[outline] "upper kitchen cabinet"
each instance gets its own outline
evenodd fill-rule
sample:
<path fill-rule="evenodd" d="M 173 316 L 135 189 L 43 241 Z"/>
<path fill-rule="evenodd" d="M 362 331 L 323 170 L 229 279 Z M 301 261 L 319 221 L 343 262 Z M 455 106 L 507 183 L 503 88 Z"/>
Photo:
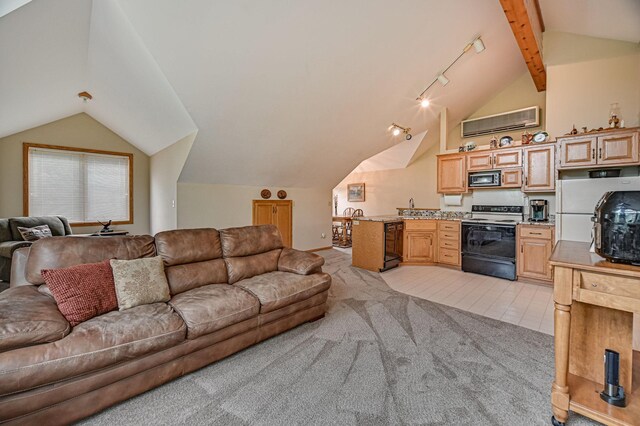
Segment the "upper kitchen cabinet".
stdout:
<path fill-rule="evenodd" d="M 524 180 L 523 191 L 528 192 L 548 192 L 555 191 L 555 144 L 546 144 L 542 145 L 531 145 L 523 149 L 524 163 Z"/>
<path fill-rule="evenodd" d="M 608 165 L 633 164 L 639 162 L 638 131 L 624 132 L 608 135 L 598 136 L 598 151 L 597 164 Z"/>
<path fill-rule="evenodd" d="M 559 168 L 564 169 L 590 167 L 598 165 L 603 166 L 634 165 L 640 162 L 638 147 L 638 129 L 621 129 L 619 130 L 610 130 L 586 135 L 566 136 L 558 138 L 560 145 L 560 157 Z"/>
<path fill-rule="evenodd" d="M 467 189 L 466 158 L 465 154 L 446 154 L 437 156 L 437 192 L 444 194 L 456 194 L 465 193 Z"/>
<path fill-rule="evenodd" d="M 513 149 L 503 149 L 487 151 L 472 152 L 467 155 L 467 167 L 468 171 L 476 171 L 507 168 L 518 167 L 522 166 L 522 149 L 518 148 Z"/>
<path fill-rule="evenodd" d="M 501 149 L 493 152 L 493 164 L 495 169 L 518 167 L 522 166 L 522 149 L 518 148 L 514 149 Z"/>
<path fill-rule="evenodd" d="M 489 170 L 493 168 L 493 156 L 492 152 L 488 151 L 479 151 L 481 152 L 469 153 L 467 156 L 467 171 L 476 171 Z"/>

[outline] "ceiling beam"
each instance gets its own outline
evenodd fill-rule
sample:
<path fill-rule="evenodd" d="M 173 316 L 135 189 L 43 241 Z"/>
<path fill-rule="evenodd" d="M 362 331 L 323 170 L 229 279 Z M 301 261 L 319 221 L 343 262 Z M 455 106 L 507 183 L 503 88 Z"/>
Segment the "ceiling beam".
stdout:
<path fill-rule="evenodd" d="M 503 9 L 530 73 L 538 91 L 542 91 L 546 90 L 546 73 L 541 53 L 542 37 L 542 33 L 544 29 L 544 25 L 537 0 L 500 0 Z"/>

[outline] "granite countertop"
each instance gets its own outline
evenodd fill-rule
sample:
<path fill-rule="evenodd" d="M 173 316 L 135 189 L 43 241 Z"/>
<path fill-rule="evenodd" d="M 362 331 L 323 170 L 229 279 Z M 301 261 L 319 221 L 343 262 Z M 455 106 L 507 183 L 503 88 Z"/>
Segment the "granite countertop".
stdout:
<path fill-rule="evenodd" d="M 549 216 L 549 220 L 547 221 L 541 222 L 529 221 L 529 216 L 525 215 L 523 220 L 518 222 L 518 224 L 537 226 L 555 227 L 556 223 L 555 220 L 555 216 L 551 215 Z"/>
<path fill-rule="evenodd" d="M 382 222 L 386 223 L 391 222 L 397 222 L 407 220 L 442 220 L 461 221 L 463 217 L 446 217 L 438 216 L 432 217 L 410 216 L 384 215 L 379 216 L 367 216 L 363 217 L 353 218 L 353 220 L 368 221 Z"/>

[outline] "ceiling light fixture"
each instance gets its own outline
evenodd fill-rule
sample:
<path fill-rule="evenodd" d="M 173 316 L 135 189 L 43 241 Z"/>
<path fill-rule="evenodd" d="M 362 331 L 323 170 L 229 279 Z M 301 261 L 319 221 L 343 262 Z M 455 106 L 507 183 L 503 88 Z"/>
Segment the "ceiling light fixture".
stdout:
<path fill-rule="evenodd" d="M 392 132 L 393 136 L 397 136 L 404 132 L 405 136 L 406 141 L 407 140 L 411 140 L 412 136 L 413 135 L 410 134 L 411 128 L 401 126 L 393 122 L 389 128 L 389 130 Z"/>
<path fill-rule="evenodd" d="M 430 105 L 430 101 L 426 98 L 422 98 L 420 102 L 421 107 L 425 108 L 429 106 Z"/>
<path fill-rule="evenodd" d="M 445 76 L 445 73 L 467 52 L 473 47 L 475 49 L 476 53 L 480 53 L 485 50 L 485 46 L 480 36 L 478 36 L 469 43 L 464 47 L 462 52 L 454 59 L 452 63 L 436 76 L 434 80 L 420 93 L 416 100 L 420 102 L 420 105 L 424 107 L 429 105 L 429 102 L 425 96 L 426 92 L 438 81 L 443 86 L 448 84 L 450 80 Z"/>
<path fill-rule="evenodd" d="M 83 101 L 85 103 L 92 99 L 92 95 L 86 91 L 84 91 L 79 93 L 78 92 L 78 97 L 80 97 Z"/>

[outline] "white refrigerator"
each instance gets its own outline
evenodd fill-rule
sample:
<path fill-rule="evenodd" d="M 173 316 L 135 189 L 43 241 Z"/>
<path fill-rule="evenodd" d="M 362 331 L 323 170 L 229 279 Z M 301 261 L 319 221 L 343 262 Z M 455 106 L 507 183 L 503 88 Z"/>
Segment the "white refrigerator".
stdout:
<path fill-rule="evenodd" d="M 557 239 L 587 242 L 592 242 L 592 225 L 591 218 L 594 214 L 594 210 L 597 203 L 607 191 L 640 190 L 640 177 L 625 177 L 621 178 L 579 179 L 558 180 L 556 212 L 556 227 Z"/>

